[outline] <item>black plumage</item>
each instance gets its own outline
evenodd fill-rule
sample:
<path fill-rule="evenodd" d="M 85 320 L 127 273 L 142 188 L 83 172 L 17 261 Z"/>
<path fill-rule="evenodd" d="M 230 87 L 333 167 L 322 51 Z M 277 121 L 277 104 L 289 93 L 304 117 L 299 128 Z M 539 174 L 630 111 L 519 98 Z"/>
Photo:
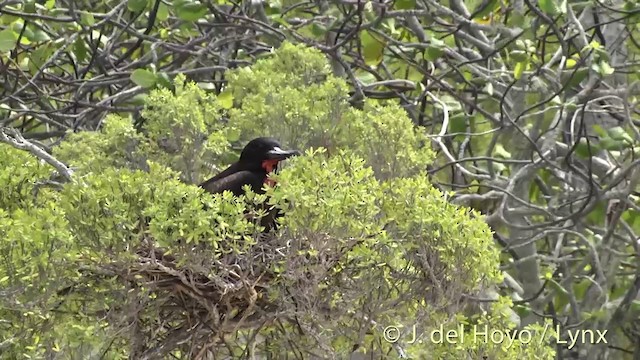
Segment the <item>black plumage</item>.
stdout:
<path fill-rule="evenodd" d="M 244 147 L 239 160 L 217 175 L 200 184 L 200 187 L 211 193 L 221 193 L 227 189 L 237 196 L 243 194 L 242 186 L 249 185 L 255 193 L 264 193 L 262 188 L 264 183 L 268 180 L 268 174 L 277 169 L 278 162 L 299 154 L 298 150 L 282 150 L 278 141 L 272 138 L 265 137 L 261 137 L 252 140 Z"/>
<path fill-rule="evenodd" d="M 296 150 L 283 150 L 279 142 L 273 138 L 261 137 L 250 141 L 243 149 L 239 160 L 217 175 L 198 185 L 211 194 L 221 193 L 226 190 L 231 191 L 234 195 L 239 196 L 244 193 L 243 186 L 248 184 L 254 192 L 260 194 L 264 193 L 263 185 L 270 181 L 268 177 L 269 173 L 276 170 L 279 162 L 296 155 L 301 154 Z M 270 209 L 268 215 L 262 219 L 261 223 L 267 231 L 275 227 L 275 217 L 281 215 L 279 209 Z"/>

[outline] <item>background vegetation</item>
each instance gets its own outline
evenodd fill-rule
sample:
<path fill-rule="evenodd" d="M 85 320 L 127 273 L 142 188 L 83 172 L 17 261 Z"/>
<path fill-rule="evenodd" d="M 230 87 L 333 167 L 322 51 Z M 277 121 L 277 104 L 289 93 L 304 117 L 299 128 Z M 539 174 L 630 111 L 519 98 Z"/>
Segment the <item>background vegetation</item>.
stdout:
<path fill-rule="evenodd" d="M 258 1 L 246 2 L 175 0 L 81 1 L 0 1 L 0 176 L 0 356 L 4 358 L 164 358 L 168 357 L 339 358 L 542 358 L 631 359 L 640 355 L 640 302 L 638 174 L 638 23 L 640 7 L 636 1 L 351 1 Z M 268 194 L 270 202 L 287 209 L 280 232 L 265 238 L 245 213 L 257 215 L 264 197 L 209 196 L 194 185 L 236 160 L 238 148 L 256 135 L 270 135 L 307 153 L 289 162 Z M 407 333 L 395 344 L 384 341 L 384 327 L 400 324 L 426 335 L 441 325 L 488 324 L 494 329 L 530 329 L 546 341 L 512 345 L 467 342 L 460 344 L 409 343 Z M 568 340 L 567 330 L 607 330 L 606 343 L 579 343 L 571 349 L 555 339 Z M 542 331 L 546 324 L 561 326 L 559 335 Z"/>

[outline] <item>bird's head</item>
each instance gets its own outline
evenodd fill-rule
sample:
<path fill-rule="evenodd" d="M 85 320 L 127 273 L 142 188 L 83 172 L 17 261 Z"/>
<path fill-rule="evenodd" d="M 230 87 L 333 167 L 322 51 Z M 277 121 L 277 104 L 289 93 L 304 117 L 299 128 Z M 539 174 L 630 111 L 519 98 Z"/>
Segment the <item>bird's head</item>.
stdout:
<path fill-rule="evenodd" d="M 300 152 L 296 150 L 283 150 L 279 142 L 273 138 L 261 137 L 252 140 L 246 145 L 242 151 L 239 161 L 244 167 L 252 169 L 263 169 L 268 173 L 276 169 L 279 162 L 293 156 L 300 155 Z"/>

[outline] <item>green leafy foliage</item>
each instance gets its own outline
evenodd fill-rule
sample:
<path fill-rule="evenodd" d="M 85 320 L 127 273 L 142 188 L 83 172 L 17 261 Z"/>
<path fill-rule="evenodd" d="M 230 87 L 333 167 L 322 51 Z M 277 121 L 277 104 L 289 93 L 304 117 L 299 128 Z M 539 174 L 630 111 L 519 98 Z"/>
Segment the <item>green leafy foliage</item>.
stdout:
<path fill-rule="evenodd" d="M 3 260 L 0 269 L 0 288 L 3 294 L 0 309 L 0 332 L 3 343 L 2 355 L 11 358 L 21 358 L 27 356 L 39 358 L 50 349 L 56 340 L 60 340 L 58 333 L 33 331 L 41 326 L 52 326 L 56 328 L 63 325 L 53 312 L 47 311 L 55 306 L 55 292 L 77 277 L 77 268 L 75 264 L 78 254 L 75 244 L 75 236 L 70 230 L 63 211 L 56 203 L 57 196 L 46 189 L 38 187 L 51 176 L 51 169 L 46 165 L 36 160 L 28 153 L 0 144 L 3 155 L 0 159 L 0 181 L 3 190 L 0 196 L 0 256 Z M 75 341 L 82 341 L 82 337 L 76 337 Z"/>
<path fill-rule="evenodd" d="M 0 144 L 0 152 L 3 154 L 0 157 L 0 184 L 2 184 L 2 191 L 0 191 L 0 207 L 10 212 L 19 208 L 27 208 L 33 205 L 34 200 L 32 196 L 36 188 L 37 183 L 48 179 L 51 174 L 51 169 L 47 166 L 35 159 L 27 153 L 13 148 L 5 144 Z"/>
<path fill-rule="evenodd" d="M 383 59 L 383 57 L 385 46 L 384 42 L 378 39 L 374 33 L 367 31 L 363 31 L 360 36 L 361 36 L 361 42 L 363 49 L 363 55 L 365 63 L 370 66 L 377 66 Z"/>
<path fill-rule="evenodd" d="M 83 25 L 87 26 L 91 26 L 95 24 L 95 19 L 94 15 L 90 12 L 86 11 L 82 11 L 81 13 L 80 11 L 80 23 Z"/>
<path fill-rule="evenodd" d="M 5 30 L 0 31 L 0 52 L 6 52 L 11 50 L 15 47 L 18 36 L 17 35 L 12 29 L 8 28 L 4 29 Z"/>
<path fill-rule="evenodd" d="M 230 197 L 203 198 L 201 189 L 183 183 L 177 179 L 177 174 L 169 169 L 152 163 L 148 172 L 109 168 L 100 173 L 92 173 L 77 183 L 68 185 L 62 193 L 66 201 L 61 203 L 75 233 L 86 234 L 81 243 L 84 248 L 94 250 L 96 255 L 103 249 L 108 248 L 117 251 L 124 251 L 147 233 L 153 237 L 161 247 L 171 247 L 181 244 L 186 251 L 191 245 L 205 240 L 214 250 L 220 247 L 217 242 L 221 239 L 234 240 L 243 240 L 241 233 L 253 233 L 250 223 L 243 219 L 244 203 Z"/>
<path fill-rule="evenodd" d="M 425 59 L 430 61 L 434 61 L 441 57 L 444 53 L 444 49 L 445 45 L 443 41 L 436 38 L 432 38 L 430 41 L 429 46 L 426 51 L 424 57 Z"/>
<path fill-rule="evenodd" d="M 157 76 L 152 72 L 148 70 L 144 69 L 137 69 L 131 74 L 130 78 L 135 84 L 140 86 L 144 88 L 149 88 L 156 84 Z"/>
<path fill-rule="evenodd" d="M 28 356 L 39 358 L 50 350 L 54 342 L 62 340 L 58 333 L 28 330 L 40 328 L 43 323 L 57 328 L 61 324 L 56 314 L 47 310 L 54 307 L 56 303 L 55 292 L 77 277 L 77 269 L 70 265 L 74 264 L 78 254 L 74 244 L 74 238 L 68 228 L 62 211 L 51 202 L 42 207 L 26 209 L 17 209 L 11 212 L 0 208 L 0 251 L 4 264 L 0 269 L 1 288 L 4 293 L 0 310 L 0 316 L 3 320 L 0 329 L 3 340 L 3 356 L 18 358 Z M 82 341 L 82 337 L 76 336 L 75 341 Z"/>
<path fill-rule="evenodd" d="M 205 159 L 215 159 L 225 154 L 228 148 L 227 132 L 234 132 L 233 127 L 224 127 L 220 120 L 223 114 L 222 107 L 216 96 L 206 92 L 195 84 L 191 82 L 185 83 L 185 76 L 179 76 L 174 80 L 175 88 L 175 93 L 166 87 L 152 92 L 146 100 L 149 105 L 142 113 L 143 117 L 148 118 L 143 127 L 150 141 L 146 150 L 147 155 L 155 161 L 169 166 L 176 171 L 180 172 L 183 179 L 192 183 L 197 181 L 202 171 L 206 168 Z"/>
<path fill-rule="evenodd" d="M 425 353 L 401 343 L 380 355 L 369 345 L 383 342 L 371 321 L 396 323 L 400 311 L 415 321 L 415 310 L 380 311 L 395 306 L 363 299 L 361 283 L 396 282 L 394 291 L 383 285 L 373 298 L 427 297 L 405 290 L 423 285 L 400 278 L 422 278 L 416 258 L 403 246 L 416 243 L 392 232 L 381 201 L 370 202 L 366 191 L 347 178 L 339 182 L 318 171 L 324 182 L 351 187 L 373 207 L 369 236 L 359 235 L 341 217 L 335 230 L 325 222 L 331 215 L 318 195 L 297 192 L 314 203 L 326 240 L 310 230 L 303 240 L 283 235 L 272 242 L 245 238 L 243 223 L 227 235 L 234 241 L 214 241 L 205 228 L 213 222 L 200 207 L 219 213 L 219 207 L 243 208 L 247 219 L 256 215 L 259 196 L 237 200 L 195 195 L 175 184 L 176 177 L 190 186 L 216 173 L 237 158 L 239 148 L 254 135 L 273 135 L 289 147 L 327 149 L 310 157 L 308 165 L 341 169 L 333 160 L 341 157 L 368 174 L 359 178 L 378 196 L 388 196 L 385 187 L 397 179 L 420 179 L 425 166 L 435 187 L 453 190 L 448 199 L 480 210 L 508 245 L 500 258 L 530 299 L 542 287 L 535 279 L 551 280 L 539 295 L 551 303 L 526 302 L 519 306 L 526 323 L 539 320 L 538 314 L 555 308 L 554 320 L 588 329 L 606 325 L 616 334 L 608 348 L 580 344 L 573 350 L 598 358 L 631 358 L 638 339 L 637 317 L 629 310 L 621 321 L 599 321 L 627 308 L 612 301 L 624 297 L 634 282 L 639 226 L 637 204 L 638 115 L 638 1 L 607 2 L 540 0 L 527 3 L 491 0 L 419 3 L 414 0 L 384 2 L 279 0 L 235 2 L 227 0 L 125 1 L 28 0 L 3 2 L 0 14 L 0 123 L 19 130 L 71 166 L 77 178 L 88 178 L 101 186 L 74 187 L 75 191 L 100 201 L 87 216 L 107 228 L 117 227 L 118 221 L 95 212 L 110 201 L 120 216 L 137 189 L 162 187 L 144 174 L 152 173 L 171 185 L 161 191 L 182 193 L 145 199 L 140 231 L 121 241 L 105 236 L 121 252 L 93 251 L 104 263 L 132 264 L 143 255 L 121 245 L 129 241 L 163 246 L 194 273 L 227 274 L 214 278 L 220 286 L 247 294 L 252 292 L 223 276 L 245 276 L 247 267 L 266 275 L 259 280 L 251 275 L 244 284 L 256 284 L 258 308 L 266 283 L 278 310 L 303 309 L 277 324 L 285 331 L 266 326 L 254 337 L 281 349 L 252 353 L 242 331 L 222 336 L 232 350 L 217 357 L 307 358 L 322 355 L 345 359 L 356 343 L 368 358 L 394 357 L 401 348 L 416 358 L 527 358 L 548 353 L 532 345 L 529 352 L 500 351 L 464 353 L 472 344 Z M 157 339 L 178 339 L 177 333 L 157 333 L 181 322 L 158 309 L 159 293 L 143 286 L 149 279 L 119 277 L 112 268 L 71 260 L 59 263 L 83 271 L 53 277 L 84 280 L 87 284 L 70 293 L 56 313 L 75 316 L 40 318 L 55 312 L 30 291 L 25 319 L 10 316 L 11 328 L 0 320 L 0 357 L 4 357 L 8 339 L 14 342 L 7 358 L 144 358 L 133 351 L 146 346 L 162 348 Z M 8 218 L 47 219 L 40 209 L 50 202 L 78 211 L 85 203 L 60 197 L 60 180 L 46 164 L 7 152 L 0 171 L 0 200 Z M 445 110 L 435 98 L 448 104 L 449 126 L 436 153 L 425 146 L 441 131 Z M 458 251 L 432 236 L 423 242 L 438 255 Z M 426 259 L 444 274 L 460 274 L 437 257 Z M 198 93 L 172 78 L 182 72 L 205 92 Z M 312 316 L 327 310 L 303 307 L 314 301 L 330 306 L 332 316 Z M 426 323 L 456 321 L 448 311 L 439 318 L 434 310 Z M 296 334 L 302 329 L 307 337 L 290 336 L 298 348 L 293 351 L 280 331 Z M 320 193 L 342 211 L 362 208 L 344 206 L 328 192 Z M 197 351 L 184 346 L 166 357 L 187 357 Z M 257 270 L 246 257 L 277 265 Z M 430 223 L 425 233 L 452 235 Z M 291 287 L 310 296 L 290 301 Z M 561 271 L 548 277 L 561 259 L 570 259 Z M 56 343 L 44 338 L 55 333 L 67 336 Z M 0 294 L 19 294 L 23 282 Z M 524 252 L 532 261 L 519 261 L 513 253 Z M 289 41 L 309 45 L 320 52 L 292 45 Z M 361 331 L 337 331 L 358 324 Z M 606 26 L 596 27 L 591 12 Z M 290 210 L 304 214 L 297 201 Z M 147 270 L 127 268 L 135 276 Z M 121 218 L 128 227 L 135 217 Z M 226 228 L 231 219 L 214 223 Z M 303 273 L 305 286 L 295 287 Z M 292 232 L 293 222 L 280 230 Z M 287 260 L 270 246 L 294 259 Z M 267 277 L 277 269 L 277 279 Z"/>
<path fill-rule="evenodd" d="M 328 65 L 322 54 L 315 50 L 285 43 L 272 57 L 257 62 L 255 66 L 234 71 L 229 76 L 230 87 L 234 89 L 234 98 L 241 106 L 230 111 L 230 124 L 242 130 L 246 140 L 259 135 L 272 135 L 289 145 L 296 148 L 325 147 L 329 154 L 340 148 L 350 147 L 371 166 L 380 178 L 409 175 L 433 159 L 433 153 L 428 146 L 425 134 L 413 127 L 404 110 L 394 104 L 383 105 L 367 100 L 363 110 L 348 107 L 346 95 L 346 82 L 328 73 Z M 256 79 L 269 79 L 262 82 Z"/>
<path fill-rule="evenodd" d="M 435 158 L 424 132 L 415 128 L 401 107 L 367 99 L 360 110 L 348 106 L 346 82 L 328 73 L 328 62 L 319 52 L 287 43 L 252 67 L 230 71 L 227 90 L 219 97 L 178 75 L 170 87 L 156 87 L 146 96 L 142 124 L 135 128 L 129 118 L 110 114 L 100 132 L 69 133 L 52 154 L 75 169 L 74 178 L 59 189 L 46 189 L 33 197 L 33 182 L 50 176 L 52 170 L 25 153 L 9 148 L 13 156 L 0 158 L 0 180 L 8 182 L 10 191 L 0 195 L 0 233 L 8 265 L 0 269 L 0 282 L 11 284 L 15 295 L 1 302 L 12 325 L 0 328 L 0 335 L 11 334 L 10 354 L 46 357 L 56 353 L 85 358 L 97 353 L 120 359 L 172 336 L 162 328 L 179 328 L 189 317 L 184 315 L 184 299 L 200 299 L 188 308 L 198 308 L 216 321 L 233 319 L 251 307 L 296 320 L 311 332 L 302 334 L 286 321 L 282 326 L 265 325 L 257 331 L 270 338 L 266 352 L 279 358 L 292 354 L 287 345 L 293 335 L 299 346 L 312 348 L 325 338 L 336 354 L 347 355 L 356 343 L 366 343 L 383 352 L 393 350 L 379 329 L 362 336 L 362 329 L 381 324 L 416 321 L 427 331 L 450 319 L 511 329 L 507 310 L 513 305 L 505 301 L 484 315 L 470 310 L 472 317 L 465 317 L 464 296 L 500 283 L 499 256 L 490 231 L 478 213 L 450 204 L 430 183 L 422 169 Z M 284 145 L 305 150 L 305 154 L 290 160 L 273 178 L 277 183 L 263 195 L 206 194 L 193 184 L 238 157 L 230 144 L 260 135 L 275 135 Z M 466 343 L 455 349 L 455 355 L 490 353 L 497 359 L 536 354 L 549 359 L 553 352 L 542 345 L 509 349 Z M 265 238 L 257 221 L 264 211 L 260 207 L 265 200 L 284 211 L 278 230 Z M 445 351 L 435 343 L 426 347 L 406 346 L 413 356 Z M 228 356 L 240 356 L 242 345 L 229 345 Z M 125 331 L 135 322 L 139 328 L 136 337 Z M 17 326 L 38 330 L 22 336 Z M 231 332 L 244 336 L 248 331 L 235 327 Z M 243 309 L 241 301 L 245 293 L 250 302 Z M 178 358 L 182 349 L 170 350 Z M 21 313 L 30 314 L 18 323 Z M 212 279 L 194 286 L 199 279 Z"/>
<path fill-rule="evenodd" d="M 408 9 L 412 9 L 415 7 L 415 3 L 417 3 L 413 0 L 400 0 L 393 3 L 395 4 L 395 8 L 399 10 Z"/>
<path fill-rule="evenodd" d="M 541 344 L 553 342 L 557 335 L 552 322 L 548 320 L 541 324 L 528 325 L 522 328 L 516 328 L 509 321 L 506 312 L 512 305 L 510 299 L 502 298 L 491 305 L 491 315 L 485 315 L 469 317 L 459 316 L 453 321 L 444 321 L 441 330 L 444 340 L 435 343 L 424 334 L 419 338 L 422 342 L 417 341 L 412 347 L 415 353 L 440 359 L 458 359 L 471 354 L 472 357 L 485 357 L 489 359 L 554 359 L 557 352 L 551 347 L 541 346 Z M 446 335 L 449 330 L 459 337 L 453 339 L 453 343 L 447 340 Z M 427 344 L 426 349 L 423 344 Z"/>
<path fill-rule="evenodd" d="M 372 166 L 378 177 L 384 179 L 392 177 L 410 176 L 423 169 L 424 164 L 432 161 L 434 156 L 425 133 L 418 128 L 413 127 L 404 110 L 395 104 L 381 105 L 371 101 L 365 101 L 364 110 L 351 109 L 342 124 L 344 128 L 338 143 L 342 146 L 351 147 L 355 152 L 366 160 L 368 164 Z"/>
<path fill-rule="evenodd" d="M 173 2 L 178 17 L 183 20 L 188 21 L 193 21 L 197 20 L 205 15 L 207 11 L 206 7 L 198 1 L 190 0 L 177 0 Z"/>
<path fill-rule="evenodd" d="M 560 11 L 560 7 L 557 2 L 556 0 L 540 0 L 538 4 L 542 11 L 543 11 L 547 14 L 553 16 L 559 13 Z"/>
<path fill-rule="evenodd" d="M 447 203 L 441 193 L 430 185 L 423 174 L 384 181 L 376 179 L 374 171 L 350 149 L 340 151 L 327 157 L 327 150 L 322 149 L 308 150 L 304 156 L 293 159 L 286 168 L 274 177 L 278 185 L 267 193 L 275 203 L 288 209 L 282 223 L 293 241 L 302 241 L 301 252 L 312 258 L 342 254 L 344 261 L 359 265 L 329 272 L 322 283 L 326 283 L 325 294 L 336 317 L 349 319 L 343 308 L 371 304 L 370 296 L 385 300 L 373 301 L 382 309 L 377 315 L 379 319 L 414 321 L 426 312 L 431 316 L 438 316 L 436 311 L 448 307 L 462 292 L 473 291 L 480 283 L 491 284 L 501 280 L 497 267 L 498 257 L 489 229 L 477 215 Z M 426 285 L 433 289 L 426 292 L 426 303 L 416 302 L 416 297 Z M 424 321 L 419 323 L 423 329 L 433 329 L 437 322 Z M 350 330 L 344 328 L 339 337 L 350 338 Z M 376 333 L 372 337 L 382 341 L 381 333 Z M 367 284 L 377 284 L 375 289 L 367 289 Z M 389 308 L 387 301 L 393 301 L 394 305 Z M 436 281 L 429 273 L 438 275 Z M 424 347 L 414 354 L 422 354 Z M 434 349 L 430 343 L 426 349 Z"/>
<path fill-rule="evenodd" d="M 127 8 L 131 11 L 136 12 L 141 11 L 147 7 L 148 1 L 146 0 L 128 0 L 127 3 Z"/>
<path fill-rule="evenodd" d="M 344 238 L 353 237 L 364 237 L 377 234 L 382 230 L 381 223 L 373 220 L 379 215 L 380 209 L 376 199 L 383 197 L 380 187 L 371 168 L 366 166 L 363 160 L 349 153 L 341 152 L 327 159 L 322 155 L 326 154 L 326 149 L 308 150 L 306 156 L 292 160 L 292 164 L 276 177 L 279 185 L 272 194 L 273 201 L 280 204 L 288 203 L 294 209 L 284 219 L 285 226 L 295 234 L 328 233 Z M 336 217 L 336 212 L 342 216 Z"/>
<path fill-rule="evenodd" d="M 498 254 L 495 250 L 491 232 L 477 212 L 469 211 L 468 209 L 451 205 L 447 202 L 441 192 L 431 186 L 423 174 L 411 177 L 394 179 L 385 184 L 386 191 L 383 204 L 386 215 L 391 221 L 386 226 L 392 225 L 396 232 L 395 236 L 403 241 L 413 241 L 416 247 L 428 244 L 438 252 L 438 261 L 446 270 L 448 280 L 456 279 L 457 283 L 469 289 L 474 288 L 479 282 L 487 280 L 491 282 L 502 281 L 501 276 L 495 266 L 498 262 Z"/>
<path fill-rule="evenodd" d="M 144 167 L 144 158 L 138 147 L 144 139 L 134 128 L 130 120 L 112 114 L 105 120 L 105 124 L 101 132 L 84 132 L 68 134 L 65 141 L 54 149 L 54 155 L 70 166 L 77 167 L 80 171 L 89 173 L 93 172 L 98 173 L 110 167 L 124 167 L 139 168 Z"/>

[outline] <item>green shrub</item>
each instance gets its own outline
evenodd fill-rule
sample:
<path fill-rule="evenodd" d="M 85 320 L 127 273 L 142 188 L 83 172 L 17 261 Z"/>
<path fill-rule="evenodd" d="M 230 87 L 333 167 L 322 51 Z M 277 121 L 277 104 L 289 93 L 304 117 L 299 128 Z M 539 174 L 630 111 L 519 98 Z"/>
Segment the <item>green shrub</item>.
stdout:
<path fill-rule="evenodd" d="M 466 342 L 457 345 L 385 343 L 382 329 L 391 324 L 418 325 L 424 335 L 441 325 L 453 329 L 459 324 L 486 324 L 502 330 L 511 329 L 508 313 L 513 304 L 502 298 L 485 313 L 471 312 L 467 296 L 500 283 L 499 258 L 489 228 L 477 213 L 448 203 L 445 196 L 430 184 L 423 171 L 434 158 L 425 133 L 413 125 L 400 106 L 366 100 L 362 111 L 348 106 L 346 82 L 331 75 L 326 59 L 318 51 L 286 43 L 274 54 L 250 67 L 228 72 L 229 87 L 218 97 L 178 76 L 174 92 L 161 88 L 148 94 L 142 128 L 135 129 L 130 120 L 111 114 L 100 132 L 71 134 L 53 152 L 59 159 L 77 168 L 73 179 L 60 191 L 46 187 L 34 198 L 36 182 L 50 178 L 52 169 L 25 153 L 3 146 L 9 157 L 0 157 L 0 230 L 3 260 L 0 281 L 3 285 L 1 307 L 0 339 L 8 339 L 8 355 L 35 357 L 60 356 L 86 358 L 102 353 L 111 358 L 123 358 L 160 344 L 186 324 L 205 323 L 223 328 L 226 321 L 258 317 L 263 327 L 233 327 L 225 348 L 215 348 L 219 356 L 240 357 L 249 338 L 259 339 L 253 351 L 277 358 L 294 355 L 293 341 L 301 350 L 321 350 L 344 359 L 357 346 L 382 354 L 396 354 L 399 346 L 413 358 L 458 358 L 488 356 L 496 359 L 553 358 L 553 349 L 542 342 L 510 347 Z M 238 156 L 231 147 L 256 136 L 276 136 L 285 146 L 305 150 L 305 155 L 291 159 L 274 177 L 278 183 L 263 196 L 252 194 L 237 199 L 229 193 L 213 196 L 192 185 L 220 170 Z M 255 224 L 256 205 L 267 199 L 285 211 L 278 231 L 266 237 Z M 172 355 L 186 356 L 178 344 Z"/>

